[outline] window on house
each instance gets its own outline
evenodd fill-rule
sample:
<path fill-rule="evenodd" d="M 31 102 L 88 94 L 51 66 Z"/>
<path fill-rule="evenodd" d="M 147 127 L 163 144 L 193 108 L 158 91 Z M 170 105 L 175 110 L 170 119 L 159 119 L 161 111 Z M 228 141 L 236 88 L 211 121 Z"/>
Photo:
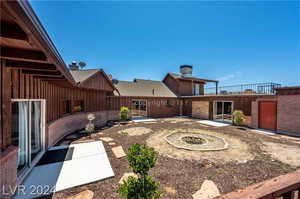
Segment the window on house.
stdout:
<path fill-rule="evenodd" d="M 62 101 L 62 110 L 63 108 L 62 113 L 62 114 L 66 114 L 71 113 L 71 101 L 69 100 L 66 100 Z"/>
<path fill-rule="evenodd" d="M 84 101 L 82 100 L 75 100 L 73 106 L 73 112 L 80 112 L 84 111 Z"/>
<path fill-rule="evenodd" d="M 168 106 L 171 106 L 171 101 L 169 100 L 167 100 L 166 105 L 166 106 L 170 107 Z"/>
<path fill-rule="evenodd" d="M 200 93 L 200 88 L 199 84 L 193 84 L 193 95 L 199 95 Z"/>

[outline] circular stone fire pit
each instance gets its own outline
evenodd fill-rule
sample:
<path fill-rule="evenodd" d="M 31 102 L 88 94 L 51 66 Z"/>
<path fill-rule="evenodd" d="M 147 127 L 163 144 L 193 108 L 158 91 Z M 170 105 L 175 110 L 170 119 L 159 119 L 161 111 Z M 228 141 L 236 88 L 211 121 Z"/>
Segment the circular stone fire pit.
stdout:
<path fill-rule="evenodd" d="M 206 134 L 189 132 L 174 132 L 164 137 L 165 140 L 174 147 L 183 149 L 199 151 L 215 151 L 224 150 L 228 148 L 228 145 L 226 141 L 222 138 L 215 136 Z"/>

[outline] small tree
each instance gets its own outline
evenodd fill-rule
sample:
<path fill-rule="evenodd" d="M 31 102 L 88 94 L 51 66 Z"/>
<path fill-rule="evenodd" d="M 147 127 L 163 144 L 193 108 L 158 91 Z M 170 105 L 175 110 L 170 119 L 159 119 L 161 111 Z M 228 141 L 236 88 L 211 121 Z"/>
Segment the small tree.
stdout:
<path fill-rule="evenodd" d="M 163 191 L 159 191 L 160 184 L 154 181 L 152 177 L 148 175 L 149 170 L 154 167 L 157 160 L 157 152 L 155 152 L 153 148 L 151 148 L 137 144 L 135 144 L 130 147 L 128 156 L 127 157 L 129 163 L 129 167 L 133 169 L 133 172 L 137 174 L 139 178 L 130 177 L 126 180 L 122 186 L 118 188 L 117 192 L 121 194 L 124 198 L 131 199 L 155 199 L 159 198 Z"/>
<path fill-rule="evenodd" d="M 129 111 L 128 107 L 122 106 L 120 110 L 120 114 L 119 112 L 121 120 L 125 121 L 128 120 L 129 116 L 128 117 Z"/>
<path fill-rule="evenodd" d="M 245 116 L 243 112 L 244 111 L 239 110 L 235 110 L 233 113 L 233 123 L 236 125 L 243 125 L 245 120 Z"/>

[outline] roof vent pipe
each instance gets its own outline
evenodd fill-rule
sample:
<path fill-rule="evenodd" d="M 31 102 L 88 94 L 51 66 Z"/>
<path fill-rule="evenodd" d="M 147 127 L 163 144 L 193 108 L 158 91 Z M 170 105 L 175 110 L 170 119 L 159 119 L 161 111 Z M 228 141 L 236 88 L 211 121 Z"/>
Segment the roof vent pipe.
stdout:
<path fill-rule="evenodd" d="M 183 75 L 181 76 L 188 77 L 192 76 L 192 71 L 193 67 L 190 65 L 181 65 L 180 68 L 180 73 Z"/>

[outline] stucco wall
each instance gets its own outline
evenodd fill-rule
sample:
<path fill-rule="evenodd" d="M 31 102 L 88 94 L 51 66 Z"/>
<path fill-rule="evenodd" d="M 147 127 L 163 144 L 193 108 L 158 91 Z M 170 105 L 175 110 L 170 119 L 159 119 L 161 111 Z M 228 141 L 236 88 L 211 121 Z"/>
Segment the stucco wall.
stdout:
<path fill-rule="evenodd" d="M 259 114 L 258 109 L 258 101 L 254 101 L 252 102 L 251 111 L 251 116 L 252 118 L 251 123 L 251 127 L 256 128 L 258 128 L 258 112 Z"/>
<path fill-rule="evenodd" d="M 88 122 L 87 118 L 86 120 L 87 113 L 77 113 L 67 116 L 63 117 L 48 124 L 48 126 L 46 134 L 46 142 L 48 147 L 52 146 L 54 144 L 60 139 L 65 136 L 79 129 L 83 129 Z M 105 123 L 108 120 L 115 120 L 119 119 L 118 112 L 119 111 L 100 111 L 98 112 L 92 112 L 94 113 L 96 117 L 95 122 L 96 125 L 100 125 Z"/>
<path fill-rule="evenodd" d="M 300 135 L 300 95 L 280 95 L 278 96 L 277 107 L 277 127 L 279 132 L 283 132 L 296 133 Z"/>
<path fill-rule="evenodd" d="M 203 119 L 209 119 L 209 101 L 193 101 L 192 104 L 192 117 Z"/>

